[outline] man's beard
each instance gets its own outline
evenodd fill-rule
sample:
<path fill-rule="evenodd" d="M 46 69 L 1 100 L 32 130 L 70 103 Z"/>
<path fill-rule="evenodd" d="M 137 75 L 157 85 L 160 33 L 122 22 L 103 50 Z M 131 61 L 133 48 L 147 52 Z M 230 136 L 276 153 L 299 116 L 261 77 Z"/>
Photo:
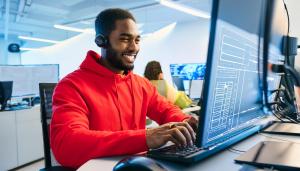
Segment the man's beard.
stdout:
<path fill-rule="evenodd" d="M 120 69 L 118 70 L 130 71 L 134 69 L 134 65 L 127 65 L 122 62 L 122 57 L 121 53 L 115 52 L 117 51 L 112 48 L 113 47 L 108 47 L 106 53 L 106 58 L 111 65 L 115 68 Z"/>

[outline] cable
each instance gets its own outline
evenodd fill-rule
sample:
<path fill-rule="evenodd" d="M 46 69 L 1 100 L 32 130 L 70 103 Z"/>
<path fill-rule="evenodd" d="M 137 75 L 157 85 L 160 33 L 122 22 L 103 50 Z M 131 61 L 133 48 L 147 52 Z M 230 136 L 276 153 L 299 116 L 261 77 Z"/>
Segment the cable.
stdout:
<path fill-rule="evenodd" d="M 284 65 L 286 71 L 288 71 L 294 78 L 295 82 L 295 86 L 300 87 L 300 76 L 298 72 L 293 68 L 287 65 Z"/>
<path fill-rule="evenodd" d="M 269 109 L 274 116 L 279 120 L 284 123 L 289 122 L 290 122 L 294 123 L 299 124 L 299 121 L 296 119 L 294 119 L 289 116 L 292 112 L 293 115 L 295 115 L 298 113 L 294 113 L 294 106 L 289 103 L 284 101 L 283 98 L 286 99 L 283 95 L 280 95 L 280 93 L 285 91 L 285 89 L 276 89 L 269 92 L 273 93 L 277 92 L 279 94 L 279 98 L 276 98 L 277 100 L 273 102 L 270 102 L 268 103 Z"/>
<path fill-rule="evenodd" d="M 288 30 L 287 35 L 289 35 L 290 31 L 290 19 L 289 14 L 286 3 L 285 4 L 285 0 L 283 0 L 284 7 L 287 15 L 288 25 Z"/>
<path fill-rule="evenodd" d="M 233 152 L 233 151 L 241 153 L 245 153 L 247 151 L 245 150 L 240 150 L 232 147 L 227 149 L 232 152 Z"/>

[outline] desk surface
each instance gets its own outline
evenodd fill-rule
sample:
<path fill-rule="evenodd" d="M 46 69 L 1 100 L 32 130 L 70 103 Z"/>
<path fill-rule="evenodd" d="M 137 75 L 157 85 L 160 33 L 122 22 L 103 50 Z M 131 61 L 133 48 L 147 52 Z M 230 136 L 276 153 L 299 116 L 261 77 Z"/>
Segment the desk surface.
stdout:
<path fill-rule="evenodd" d="M 236 171 L 242 168 L 242 166 L 234 163 L 234 159 L 238 157 L 242 153 L 235 150 L 246 151 L 255 145 L 259 142 L 264 141 L 287 141 L 291 142 L 300 143 L 300 136 L 275 135 L 262 133 L 260 133 L 246 139 L 231 147 L 226 150 L 222 151 L 215 155 L 202 161 L 190 166 L 187 166 L 160 160 L 156 160 L 161 164 L 170 171 L 174 170 L 183 171 L 181 170 L 190 171 L 195 171 L 204 170 L 208 171 L 221 170 L 227 171 L 228 170 L 232 171 Z M 92 171 L 100 169 L 104 171 L 111 171 L 117 162 L 127 156 L 120 156 L 118 157 L 104 158 L 94 159 L 90 160 L 80 167 L 77 171 Z"/>

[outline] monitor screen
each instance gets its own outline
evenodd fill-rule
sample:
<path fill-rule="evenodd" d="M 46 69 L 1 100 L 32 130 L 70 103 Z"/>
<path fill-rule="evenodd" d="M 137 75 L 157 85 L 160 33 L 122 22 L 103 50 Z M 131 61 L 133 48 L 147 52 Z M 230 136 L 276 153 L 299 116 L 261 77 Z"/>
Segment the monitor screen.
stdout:
<path fill-rule="evenodd" d="M 173 77 L 179 77 L 183 80 L 203 80 L 204 78 L 206 65 L 204 64 L 190 63 L 188 64 L 170 64 L 170 69 L 172 78 Z"/>
<path fill-rule="evenodd" d="M 204 80 L 191 80 L 190 84 L 189 93 L 189 97 L 192 99 L 200 99 L 202 91 L 203 81 Z"/>
<path fill-rule="evenodd" d="M 227 139 L 235 135 L 242 130 L 249 127 L 254 126 L 256 121 L 266 115 L 263 111 L 261 82 L 261 69 L 259 65 L 262 60 L 261 51 L 261 31 L 262 23 L 261 18 L 263 18 L 265 9 L 264 7 L 266 2 L 263 0 L 242 1 L 238 0 L 221 0 L 219 1 L 214 1 L 214 6 L 212 11 L 211 28 L 206 68 L 206 72 L 203 91 L 203 101 L 200 114 L 201 119 L 199 125 L 200 128 L 198 138 L 202 147 L 207 147 Z"/>
<path fill-rule="evenodd" d="M 183 79 L 178 76 L 172 76 L 172 80 L 176 87 L 178 91 L 185 91 L 185 88 Z"/>
<path fill-rule="evenodd" d="M 11 100 L 13 85 L 13 81 L 0 81 L 0 100 L 1 110 L 4 110 L 7 104 L 7 102 L 10 98 Z"/>

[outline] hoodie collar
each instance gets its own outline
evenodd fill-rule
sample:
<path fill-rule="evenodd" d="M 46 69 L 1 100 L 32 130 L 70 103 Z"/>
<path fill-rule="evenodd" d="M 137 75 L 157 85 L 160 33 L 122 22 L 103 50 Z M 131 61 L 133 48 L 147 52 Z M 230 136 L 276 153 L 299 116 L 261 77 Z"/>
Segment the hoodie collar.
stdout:
<path fill-rule="evenodd" d="M 129 71 L 127 75 L 123 75 L 115 73 L 108 69 L 102 65 L 101 65 L 99 61 L 100 61 L 101 56 L 94 51 L 91 50 L 87 52 L 87 55 L 84 61 L 81 63 L 80 68 L 81 69 L 85 69 L 96 73 L 106 77 L 114 78 L 118 80 L 122 80 L 127 79 L 131 76 L 132 72 L 133 71 Z"/>

